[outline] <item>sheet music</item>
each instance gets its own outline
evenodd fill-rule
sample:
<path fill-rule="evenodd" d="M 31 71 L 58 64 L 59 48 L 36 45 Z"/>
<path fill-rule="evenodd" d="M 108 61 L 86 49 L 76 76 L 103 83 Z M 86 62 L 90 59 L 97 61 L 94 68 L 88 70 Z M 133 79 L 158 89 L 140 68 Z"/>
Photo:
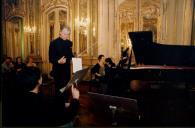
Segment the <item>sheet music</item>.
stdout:
<path fill-rule="evenodd" d="M 80 58 L 72 58 L 73 66 L 73 73 L 75 73 L 77 71 L 82 70 L 82 59 Z"/>

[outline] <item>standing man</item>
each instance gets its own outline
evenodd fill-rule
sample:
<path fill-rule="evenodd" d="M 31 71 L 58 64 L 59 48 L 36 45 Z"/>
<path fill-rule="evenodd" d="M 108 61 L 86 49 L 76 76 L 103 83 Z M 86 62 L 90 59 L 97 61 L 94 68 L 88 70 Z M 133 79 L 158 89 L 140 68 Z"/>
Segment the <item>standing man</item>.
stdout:
<path fill-rule="evenodd" d="M 70 28 L 68 27 L 63 26 L 60 31 L 59 36 L 58 38 L 52 41 L 51 42 L 49 48 L 49 60 L 53 65 L 52 69 L 53 75 L 55 81 L 56 91 L 58 91 L 68 83 L 70 79 L 70 63 L 73 56 L 72 49 L 72 42 L 68 39 L 70 32 Z"/>

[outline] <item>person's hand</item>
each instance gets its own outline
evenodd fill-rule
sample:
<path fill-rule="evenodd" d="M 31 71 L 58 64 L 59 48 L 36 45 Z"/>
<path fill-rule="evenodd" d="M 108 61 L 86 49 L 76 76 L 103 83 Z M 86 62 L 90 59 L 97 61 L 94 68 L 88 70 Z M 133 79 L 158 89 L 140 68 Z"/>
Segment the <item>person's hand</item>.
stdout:
<path fill-rule="evenodd" d="M 72 95 L 73 99 L 77 99 L 78 100 L 80 95 L 79 90 L 72 85 L 71 88 Z"/>
<path fill-rule="evenodd" d="M 129 57 L 124 57 L 122 58 L 123 60 L 128 58 Z"/>
<path fill-rule="evenodd" d="M 57 63 L 62 64 L 66 63 L 66 58 L 64 56 L 57 61 L 59 62 Z"/>
<path fill-rule="evenodd" d="M 10 66 L 10 68 L 14 68 L 14 65 L 11 61 Z"/>
<path fill-rule="evenodd" d="M 20 68 L 16 70 L 18 71 L 17 72 L 21 71 L 23 69 Z"/>
<path fill-rule="evenodd" d="M 94 73 L 98 76 L 101 77 L 102 75 L 98 73 Z"/>

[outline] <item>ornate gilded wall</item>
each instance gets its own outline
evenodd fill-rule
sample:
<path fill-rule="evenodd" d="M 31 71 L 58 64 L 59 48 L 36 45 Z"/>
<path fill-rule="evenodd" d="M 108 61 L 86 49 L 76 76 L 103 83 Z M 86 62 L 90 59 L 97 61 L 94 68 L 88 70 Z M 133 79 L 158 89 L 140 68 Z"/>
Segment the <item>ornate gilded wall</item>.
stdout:
<path fill-rule="evenodd" d="M 154 35 L 153 40 L 156 42 L 164 44 L 190 45 L 193 44 L 191 39 L 192 33 L 192 20 L 193 16 L 194 0 L 120 0 L 117 13 L 118 21 L 118 28 L 119 32 L 117 41 L 120 46 L 125 48 L 130 46 L 131 48 L 131 42 L 128 40 L 129 38 L 127 33 L 130 31 L 145 31 L 150 30 L 152 31 Z"/>
<path fill-rule="evenodd" d="M 128 47 L 131 43 L 128 36 L 128 31 L 135 31 L 152 30 L 154 34 L 154 41 L 165 44 L 169 44 L 188 45 L 195 44 L 193 35 L 195 29 L 192 29 L 194 21 L 193 20 L 194 0 L 4 0 L 2 5 L 4 10 L 2 19 L 3 29 L 2 27 L 3 35 L 3 53 L 14 58 L 21 55 L 24 60 L 27 56 L 32 55 L 41 57 L 43 62 L 41 67 L 44 72 L 48 73 L 51 69 L 48 58 L 48 50 L 50 41 L 59 36 L 59 28 L 64 24 L 70 26 L 71 30 L 70 38 L 73 42 L 73 50 L 77 56 L 82 56 L 84 65 L 90 65 L 95 63 L 98 54 L 103 54 L 107 57 L 110 57 L 117 63 L 120 57 L 121 51 L 121 47 Z"/>

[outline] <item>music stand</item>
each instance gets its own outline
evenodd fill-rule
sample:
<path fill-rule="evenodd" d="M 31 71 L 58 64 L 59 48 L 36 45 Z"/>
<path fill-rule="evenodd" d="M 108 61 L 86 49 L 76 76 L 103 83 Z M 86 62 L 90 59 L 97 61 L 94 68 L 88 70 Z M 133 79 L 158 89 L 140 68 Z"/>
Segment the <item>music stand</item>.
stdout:
<path fill-rule="evenodd" d="M 92 101 L 92 108 L 96 116 L 102 118 L 99 120 L 103 120 L 104 119 L 103 125 L 116 126 L 133 126 L 138 125 L 139 117 L 138 111 L 137 100 L 128 98 L 121 97 L 108 95 L 100 94 L 98 93 L 88 92 L 88 94 Z M 101 124 L 101 121 L 100 122 Z"/>
<path fill-rule="evenodd" d="M 89 69 L 89 67 L 83 69 L 82 70 L 76 71 L 71 79 L 66 86 L 60 89 L 60 93 L 61 91 L 62 93 L 67 89 L 74 84 L 78 85 L 79 82 L 81 82 L 87 73 Z"/>

